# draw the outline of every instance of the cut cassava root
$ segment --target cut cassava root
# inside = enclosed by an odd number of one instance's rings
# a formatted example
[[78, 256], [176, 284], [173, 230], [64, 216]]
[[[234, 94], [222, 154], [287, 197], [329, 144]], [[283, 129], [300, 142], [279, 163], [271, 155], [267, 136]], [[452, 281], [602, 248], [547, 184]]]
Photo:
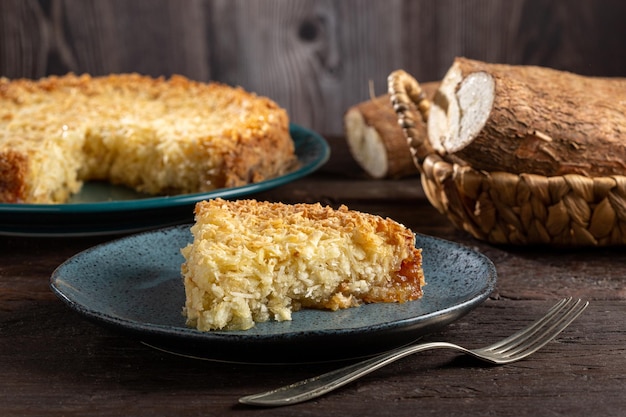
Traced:
[[432, 146], [441, 154], [452, 154], [465, 161], [476, 170], [501, 171], [518, 174], [531, 173], [549, 176], [572, 174], [599, 176], [626, 174], [626, 79], [589, 77], [542, 67], [493, 64], [457, 57], [442, 81], [441, 87], [433, 99], [428, 120], [428, 137]]
[[[409, 146], [402, 130], [398, 123], [397, 116], [390, 102], [390, 96], [386, 94], [357, 104], [348, 109], [344, 116], [344, 124], [347, 144], [354, 159], [365, 172], [373, 178], [400, 178], [417, 174], [418, 168], [411, 157]], [[432, 82], [421, 85], [427, 95], [431, 100], [440, 83]], [[427, 132], [426, 121], [420, 120], [417, 128], [421, 135], [426, 136]]]
[[[548, 245], [560, 247], [626, 245], [626, 136], [626, 94], [625, 79], [592, 78], [539, 67], [518, 67], [484, 63], [460, 58], [454, 62], [432, 102], [427, 102], [417, 81], [403, 70], [392, 71], [388, 79], [390, 97], [415, 161], [420, 169], [422, 186], [430, 203], [458, 227], [478, 239], [497, 244], [530, 245]], [[415, 128], [423, 117], [427, 119], [429, 134], [425, 136]]]

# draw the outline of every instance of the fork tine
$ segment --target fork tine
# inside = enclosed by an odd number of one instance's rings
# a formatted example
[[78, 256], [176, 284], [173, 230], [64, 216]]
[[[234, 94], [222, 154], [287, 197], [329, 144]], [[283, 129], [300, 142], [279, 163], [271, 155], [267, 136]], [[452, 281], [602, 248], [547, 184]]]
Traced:
[[513, 347], [501, 352], [501, 353], [511, 357], [519, 358], [527, 356], [533, 353], [541, 348], [556, 337], [560, 333], [574, 320], [582, 313], [589, 303], [581, 300], [577, 300], [572, 306], [567, 309], [562, 316], [555, 317], [553, 321], [545, 323], [546, 328], [541, 331], [537, 331], [530, 337], [516, 345], [514, 350]]
[[514, 345], [519, 340], [525, 340], [530, 335], [536, 332], [544, 326], [546, 322], [552, 319], [552, 317], [560, 313], [562, 309], [566, 307], [571, 302], [572, 298], [567, 298], [561, 300], [556, 304], [540, 319], [523, 329], [510, 336], [487, 347], [481, 350], [488, 351], [493, 351], [497, 349], [499, 350], [504, 347]]

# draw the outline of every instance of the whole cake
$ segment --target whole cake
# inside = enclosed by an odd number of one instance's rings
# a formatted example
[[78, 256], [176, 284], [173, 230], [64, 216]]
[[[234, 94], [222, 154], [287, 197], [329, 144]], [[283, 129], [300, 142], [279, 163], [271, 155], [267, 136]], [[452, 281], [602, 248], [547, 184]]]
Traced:
[[295, 160], [293, 143], [289, 135], [289, 121], [286, 111], [269, 99], [224, 84], [195, 82], [181, 76], [174, 76], [168, 79], [126, 74], [98, 77], [69, 75], [58, 77], [54, 76], [37, 80], [0, 78], [0, 203], [64, 203], [87, 180], [102, 180], [124, 185], [144, 193], [160, 195], [202, 192], [256, 182], [282, 174], [290, 168]]
[[336, 210], [317, 204], [284, 204], [250, 200], [228, 201], [216, 199], [198, 203], [195, 208], [196, 222], [192, 227], [193, 242], [181, 250], [185, 260], [181, 268], [186, 296], [184, 310], [188, 325], [203, 331], [222, 329], [244, 330], [253, 327], [255, 322], [291, 320], [291, 313], [302, 308], [337, 310], [374, 302], [404, 302], [420, 298], [425, 283], [421, 262], [421, 249], [415, 248], [415, 236], [411, 231], [393, 220], [351, 210], [344, 206]]

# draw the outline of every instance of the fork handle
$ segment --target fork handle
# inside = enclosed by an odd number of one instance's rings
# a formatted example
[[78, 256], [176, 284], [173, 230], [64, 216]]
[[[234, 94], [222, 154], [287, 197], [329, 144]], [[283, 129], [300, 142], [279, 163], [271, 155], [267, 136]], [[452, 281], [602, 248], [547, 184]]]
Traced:
[[421, 351], [440, 348], [448, 348], [467, 353], [471, 353], [460, 346], [445, 342], [432, 342], [409, 346], [387, 352], [380, 355], [315, 377], [304, 380], [269, 391], [240, 398], [239, 402], [243, 404], [269, 407], [294, 404], [306, 401], [323, 395], [402, 358]]

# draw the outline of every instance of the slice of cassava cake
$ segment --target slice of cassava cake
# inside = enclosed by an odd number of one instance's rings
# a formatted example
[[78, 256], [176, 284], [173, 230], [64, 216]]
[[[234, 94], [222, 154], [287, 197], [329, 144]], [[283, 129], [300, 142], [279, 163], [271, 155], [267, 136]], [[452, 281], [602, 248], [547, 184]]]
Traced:
[[337, 310], [374, 302], [404, 302], [421, 298], [424, 279], [421, 262], [421, 249], [415, 248], [415, 236], [409, 229], [390, 219], [350, 210], [344, 205], [337, 210], [317, 204], [296, 204], [292, 205], [251, 200], [229, 201], [216, 199], [198, 203], [195, 208], [196, 222], [192, 227], [193, 242], [181, 250], [186, 260], [181, 267], [187, 299], [183, 310], [189, 325], [203, 331], [219, 329], [244, 330], [253, 327], [255, 322], [291, 320], [291, 313], [302, 308], [311, 308]]

